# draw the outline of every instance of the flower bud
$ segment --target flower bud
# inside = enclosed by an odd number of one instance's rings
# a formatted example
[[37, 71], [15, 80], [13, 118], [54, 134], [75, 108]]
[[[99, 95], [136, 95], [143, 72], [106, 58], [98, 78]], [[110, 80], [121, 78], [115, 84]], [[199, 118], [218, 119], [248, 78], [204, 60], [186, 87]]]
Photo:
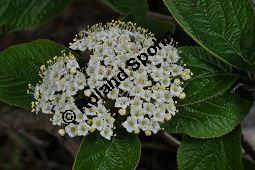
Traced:
[[59, 135], [64, 136], [65, 134], [65, 130], [63, 129], [59, 129], [58, 131]]
[[88, 97], [92, 94], [90, 90], [85, 90], [84, 93], [84, 95]]
[[172, 115], [169, 113], [168, 112], [165, 116], [165, 120], [168, 121], [171, 119]]
[[126, 114], [126, 110], [124, 109], [119, 109], [118, 113], [123, 116], [124, 115]]
[[146, 130], [145, 133], [146, 136], [151, 136], [151, 134], [152, 134], [150, 130]]
[[180, 99], [184, 99], [186, 96], [187, 95], [183, 92], [181, 92], [179, 96]]

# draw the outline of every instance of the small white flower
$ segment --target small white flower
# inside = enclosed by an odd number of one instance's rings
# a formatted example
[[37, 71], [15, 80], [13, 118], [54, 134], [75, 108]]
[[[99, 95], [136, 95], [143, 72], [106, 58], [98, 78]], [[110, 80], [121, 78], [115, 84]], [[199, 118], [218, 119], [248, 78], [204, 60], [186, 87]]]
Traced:
[[108, 113], [108, 111], [104, 105], [100, 104], [98, 104], [97, 108], [97, 112], [100, 114], [104, 114]]
[[173, 97], [174, 96], [178, 97], [183, 90], [183, 88], [181, 86], [173, 84], [172, 83], [170, 89], [170, 93]]
[[148, 130], [150, 124], [150, 120], [147, 118], [143, 118], [145, 119], [138, 119], [138, 125], [139, 129], [142, 129], [144, 131]]
[[187, 80], [190, 79], [191, 75], [190, 77], [191, 73], [190, 69], [185, 69], [181, 75], [181, 76], [183, 80]]
[[109, 115], [111, 114], [104, 114], [104, 121], [108, 127], [113, 128], [115, 119], [114, 118]]
[[108, 93], [107, 96], [109, 99], [113, 99], [114, 100], [115, 98], [116, 100], [119, 94], [119, 89], [114, 89]]
[[158, 82], [162, 77], [164, 72], [163, 68], [156, 69], [155, 67], [154, 71], [153, 69], [151, 75], [150, 73], [151, 77], [155, 80], [153, 81], [156, 81]]
[[170, 68], [170, 72], [172, 76], [176, 76], [181, 75], [183, 71], [183, 67], [176, 64], [173, 64]]
[[90, 126], [85, 122], [83, 122], [79, 124], [78, 127], [78, 131], [77, 132], [78, 136], [86, 136], [88, 133], [90, 129]]
[[115, 103], [115, 107], [119, 107], [123, 109], [126, 109], [129, 104], [129, 98], [125, 97], [121, 97], [117, 98]]
[[86, 114], [86, 115], [91, 116], [95, 116], [98, 112], [98, 108], [94, 106], [90, 107], [92, 108], [86, 108], [84, 109]]
[[98, 117], [94, 117], [92, 120], [93, 122], [92, 127], [96, 128], [97, 130], [102, 131], [104, 123], [103, 119]]
[[161, 111], [158, 109], [156, 109], [153, 113], [153, 115], [152, 120], [155, 121], [160, 122], [160, 123], [164, 122], [165, 117], [165, 113]]
[[134, 96], [135, 98], [135, 96], [140, 97], [145, 95], [145, 91], [142, 86], [133, 86], [133, 87], [130, 92], [130, 96]]
[[100, 132], [100, 136], [101, 135], [105, 138], [109, 140], [111, 139], [111, 136], [113, 136], [113, 131], [108, 127], [104, 127], [102, 131]]
[[164, 102], [165, 98], [164, 99], [165, 92], [161, 90], [153, 90], [152, 98], [159, 102]]
[[52, 121], [52, 125], [56, 125], [61, 126], [62, 122], [62, 114], [58, 113], [55, 113], [53, 116]]
[[160, 130], [160, 126], [158, 122], [154, 121], [153, 121], [150, 126], [149, 129], [151, 131], [155, 134]]
[[119, 87], [120, 89], [126, 91], [130, 91], [134, 85], [133, 86], [133, 82], [130, 81], [130, 79], [128, 79], [122, 82], [121, 83]]
[[143, 105], [144, 110], [147, 115], [151, 116], [155, 110], [156, 108], [154, 104], [146, 102], [144, 102]]
[[75, 77], [75, 81], [74, 79], [75, 83], [77, 83], [77, 87], [80, 91], [81, 90], [85, 87], [86, 81], [85, 75], [83, 73], [79, 72], [78, 71]]
[[77, 136], [78, 129], [77, 125], [76, 125], [72, 123], [71, 123], [65, 127], [65, 130], [67, 134], [71, 137], [73, 137]]
[[87, 120], [87, 116], [86, 115], [81, 113], [82, 112], [80, 112], [76, 114], [76, 122], [82, 122], [86, 120]]
[[171, 79], [168, 77], [162, 77], [159, 81], [162, 87], [169, 87], [169, 86], [171, 83]]
[[135, 108], [142, 107], [143, 101], [144, 100], [139, 99], [141, 98], [136, 97], [131, 100], [130, 101], [131, 106]]
[[139, 107], [136, 108], [132, 107], [131, 106], [130, 113], [131, 115], [136, 117], [139, 118], [143, 118], [143, 116], [144, 116], [146, 112], [142, 107], [143, 106]]
[[138, 121], [137, 117], [133, 116], [129, 116], [131, 117], [128, 117], [126, 121], [122, 123], [122, 125], [125, 129], [126, 127], [126, 130], [130, 133], [137, 129], [138, 129], [138, 125], [137, 121]]

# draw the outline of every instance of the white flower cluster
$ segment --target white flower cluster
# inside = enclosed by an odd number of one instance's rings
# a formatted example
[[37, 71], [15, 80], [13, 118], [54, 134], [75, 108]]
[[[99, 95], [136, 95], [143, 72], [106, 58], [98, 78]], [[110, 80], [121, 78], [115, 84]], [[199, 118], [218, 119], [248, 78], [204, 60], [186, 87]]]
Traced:
[[[41, 111], [44, 113], [53, 115], [51, 119], [53, 125], [57, 125], [60, 126], [64, 124], [69, 124], [65, 127], [65, 131], [70, 137], [79, 136], [83, 136], [87, 135], [89, 131], [92, 132], [96, 129], [101, 130], [101, 135], [108, 139], [112, 136], [113, 131], [112, 131], [114, 119], [108, 114], [106, 108], [102, 105], [99, 104], [97, 108], [91, 108], [99, 114], [96, 115], [91, 112], [87, 112], [85, 115], [77, 106], [75, 102], [79, 96], [79, 92], [83, 92], [85, 86], [87, 82], [84, 73], [82, 73], [78, 63], [77, 62], [75, 57], [70, 53], [67, 56], [64, 52], [62, 57], [55, 57], [51, 60], [48, 61], [49, 66], [42, 65], [40, 69], [40, 76], [42, 77], [42, 81], [33, 88], [32, 85], [29, 85], [30, 89], [33, 90], [34, 97], [36, 101], [32, 102], [32, 111], [37, 113]], [[64, 115], [69, 112], [75, 115]]]
[[[118, 109], [116, 112], [121, 116], [125, 116], [126, 118], [122, 125], [128, 132], [137, 134], [141, 131], [144, 131], [146, 135], [151, 135], [151, 133], [157, 133], [160, 129], [160, 123], [170, 120], [172, 116], [178, 112], [175, 106], [176, 99], [185, 97], [182, 85], [184, 80], [188, 80], [191, 74], [190, 70], [184, 68], [179, 60], [178, 50], [174, 47], [169, 39], [161, 40], [155, 40], [152, 34], [139, 27], [137, 28], [134, 24], [115, 21], [104, 26], [98, 24], [81, 32], [70, 45], [70, 49], [82, 51], [89, 51], [91, 54], [86, 70], [87, 82], [89, 88], [85, 91], [88, 97], [92, 94], [97, 94], [96, 101], [101, 104], [95, 104], [89, 109], [84, 107], [85, 113], [90, 111], [90, 114], [98, 114], [98, 110], [108, 103], [114, 103], [109, 109], [113, 107]], [[100, 122], [95, 127], [101, 129], [101, 121], [96, 120]], [[104, 112], [110, 113], [106, 109]]]
[[[177, 49], [172, 45], [172, 41], [168, 37], [156, 40], [152, 34], [134, 24], [114, 21], [103, 26], [100, 24], [95, 25], [81, 32], [70, 45], [71, 49], [89, 53], [90, 57], [85, 69], [81, 69], [76, 59], [71, 53], [56, 57], [48, 61], [48, 66], [43, 65], [40, 69], [40, 74], [43, 80], [34, 87], [28, 85], [33, 92], [35, 100], [32, 104], [32, 111], [41, 112], [52, 115], [52, 124], [60, 126], [65, 125], [65, 130], [58, 131], [62, 134], [67, 133], [70, 137], [79, 136], [85, 136], [97, 130], [105, 138], [109, 140], [114, 136], [115, 120], [124, 120], [121, 124], [128, 132], [137, 134], [144, 131], [147, 136], [157, 133], [160, 129], [160, 123], [170, 120], [178, 111], [175, 106], [177, 97], [181, 99], [185, 98], [185, 94], [182, 87], [183, 81], [188, 80], [192, 74], [189, 69], [184, 68], [181, 64]], [[79, 104], [80, 100], [85, 102]]]

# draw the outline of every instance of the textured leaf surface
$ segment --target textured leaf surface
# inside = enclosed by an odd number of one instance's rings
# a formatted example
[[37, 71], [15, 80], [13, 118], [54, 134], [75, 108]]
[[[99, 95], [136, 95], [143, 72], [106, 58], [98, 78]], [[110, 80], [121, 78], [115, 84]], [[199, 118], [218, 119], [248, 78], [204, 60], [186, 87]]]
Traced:
[[161, 126], [167, 131], [175, 133], [184, 133], [194, 137], [205, 138], [221, 136], [231, 131], [249, 111], [251, 103], [243, 99], [236, 94], [231, 94], [228, 90], [236, 79], [236, 75], [227, 73], [232, 69], [227, 65], [214, 58], [204, 50], [201, 48], [186, 47], [182, 49], [182, 54], [181, 54], [183, 61], [187, 64], [187, 68], [190, 68], [194, 75], [192, 76], [191, 80], [188, 81], [184, 90], [187, 96], [184, 100], [180, 101], [178, 105], [179, 112], [172, 119]]
[[239, 127], [232, 132], [224, 136], [219, 138], [207, 139], [197, 139], [186, 136], [184, 137], [182, 142], [179, 148], [177, 156], [178, 164], [180, 170], [242, 170], [241, 147], [240, 133], [241, 132]]
[[103, 138], [99, 135], [90, 135], [84, 138], [81, 144], [78, 154], [77, 154], [74, 166], [74, 170], [109, 170], [131, 170], [135, 169], [138, 163], [140, 156], [140, 144], [137, 136], [133, 134], [120, 133], [115, 137], [113, 137], [110, 141]]
[[248, 70], [254, 66], [255, 56], [254, 47], [255, 49], [255, 16], [254, 11], [252, 8], [250, 0], [163, 0], [168, 8], [175, 18], [188, 34], [205, 48], [217, 57], [236, 67], [244, 70]]
[[72, 0], [0, 0], [0, 35], [5, 32], [15, 31], [15, 30], [27, 28], [31, 28], [39, 25], [51, 19], [64, 10], [71, 1]]
[[48, 40], [38, 40], [32, 42], [14, 46], [9, 48], [3, 52], [0, 53], [0, 100], [9, 104], [27, 108], [29, 108], [33, 98], [31, 94], [27, 94], [28, 85], [30, 82], [33, 86], [38, 82], [40, 78], [38, 74], [40, 66], [46, 63], [49, 59], [61, 54], [61, 50], [65, 49], [68, 50], [64, 46], [60, 45]]
[[227, 90], [233, 83], [237, 79], [237, 75], [231, 73], [231, 67], [214, 58], [207, 52], [201, 48], [193, 47], [185, 47], [179, 50], [183, 51], [181, 55], [183, 61], [192, 72], [193, 74], [192, 78], [186, 85], [185, 92], [188, 96], [184, 100], [180, 102], [180, 105], [188, 105], [198, 103], [218, 95]]
[[121, 14], [129, 14], [144, 15], [148, 8], [147, 0], [101, 0], [105, 3], [115, 11]]
[[143, 28], [147, 29], [156, 35], [156, 37], [160, 37], [164, 35], [165, 33], [169, 32], [173, 33], [175, 30], [175, 25], [173, 23], [161, 21], [153, 19], [141, 17], [139, 16], [129, 15], [127, 16], [126, 16], [121, 20], [126, 21], [130, 21], [137, 24], [139, 26]]

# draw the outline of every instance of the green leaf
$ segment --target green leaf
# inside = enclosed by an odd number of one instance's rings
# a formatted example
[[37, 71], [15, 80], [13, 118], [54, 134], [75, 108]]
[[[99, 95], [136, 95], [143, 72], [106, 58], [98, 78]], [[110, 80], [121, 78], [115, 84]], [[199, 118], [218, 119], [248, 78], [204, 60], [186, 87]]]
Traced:
[[139, 15], [144, 15], [148, 8], [147, 0], [101, 0], [115, 11], [121, 14], [126, 15], [132, 14]]
[[179, 50], [182, 52], [181, 56], [182, 60], [193, 73], [192, 79], [186, 83], [185, 94], [186, 92], [187, 96], [184, 100], [180, 102], [180, 105], [188, 105], [198, 103], [203, 101], [214, 97], [220, 94], [225, 91], [237, 80], [238, 76], [230, 73], [232, 71], [231, 67], [227, 65], [212, 57], [211, 55], [201, 48], [193, 47], [184, 47]]
[[123, 133], [118, 133], [116, 137], [114, 137], [110, 140], [106, 140], [98, 134], [91, 135], [84, 137], [77, 155], [75, 161], [73, 168], [75, 170], [86, 170], [84, 169], [93, 170], [101, 170], [105, 169], [116, 170], [131, 170], [135, 169], [139, 161], [140, 157], [140, 143], [136, 135]]
[[30, 43], [26, 43], [19, 45], [13, 46], [4, 51], [0, 53], [0, 101], [5, 102], [9, 104], [18, 106], [26, 108], [29, 108], [34, 97], [30, 94], [27, 94], [28, 86], [29, 82], [34, 86], [40, 79], [39, 74], [38, 76], [40, 66], [47, 63], [46, 62], [50, 59], [57, 55], [61, 55], [61, 50], [65, 49], [67, 51], [69, 50], [63, 46], [48, 40], [38, 40]]
[[243, 170], [242, 164], [241, 153], [241, 131], [239, 127], [232, 132], [224, 136], [219, 138], [207, 139], [197, 139], [186, 136], [184, 137], [182, 142], [178, 150], [177, 156], [178, 164], [180, 170]]
[[0, 0], [0, 35], [6, 32], [14, 31], [16, 30], [28, 28], [32, 28], [40, 25], [53, 18], [63, 11], [66, 7], [70, 4], [71, 0], [53, 0], [55, 1], [49, 0]]
[[187, 64], [187, 68], [190, 68], [194, 75], [192, 77], [187, 83], [184, 90], [187, 97], [183, 100], [179, 102], [178, 107], [179, 112], [169, 121], [160, 126], [165, 130], [174, 133], [184, 133], [193, 137], [204, 138], [216, 137], [224, 135], [234, 129], [234, 128], [249, 111], [251, 107], [251, 103], [242, 98], [236, 94], [231, 94], [228, 89], [236, 80], [238, 76], [228, 73], [232, 70], [229, 66], [212, 57], [211, 55], [201, 48], [194, 47], [186, 47], [181, 49], [182, 53], [181, 54], [182, 60]]
[[164, 35], [165, 34], [170, 31], [172, 34], [175, 30], [175, 25], [173, 23], [161, 21], [154, 19], [146, 18], [138, 16], [132, 15], [128, 15], [121, 19], [124, 21], [130, 21], [137, 24], [139, 26], [143, 28], [147, 29], [156, 35], [156, 37], [160, 37]]
[[182, 106], [179, 107], [179, 111], [170, 121], [166, 123], [161, 126], [167, 131], [175, 133], [184, 133], [189, 135], [193, 137], [203, 138], [218, 137], [223, 135], [231, 131], [243, 118], [249, 111], [251, 103], [242, 98], [235, 94], [231, 94], [228, 92], [225, 94], [193, 104]]
[[255, 50], [254, 52], [255, 44], [255, 18], [254, 11], [252, 8], [250, 0], [163, 0], [170, 11], [177, 21], [190, 36], [202, 46], [215, 56], [229, 64], [243, 70], [248, 70], [254, 67], [255, 57]]

